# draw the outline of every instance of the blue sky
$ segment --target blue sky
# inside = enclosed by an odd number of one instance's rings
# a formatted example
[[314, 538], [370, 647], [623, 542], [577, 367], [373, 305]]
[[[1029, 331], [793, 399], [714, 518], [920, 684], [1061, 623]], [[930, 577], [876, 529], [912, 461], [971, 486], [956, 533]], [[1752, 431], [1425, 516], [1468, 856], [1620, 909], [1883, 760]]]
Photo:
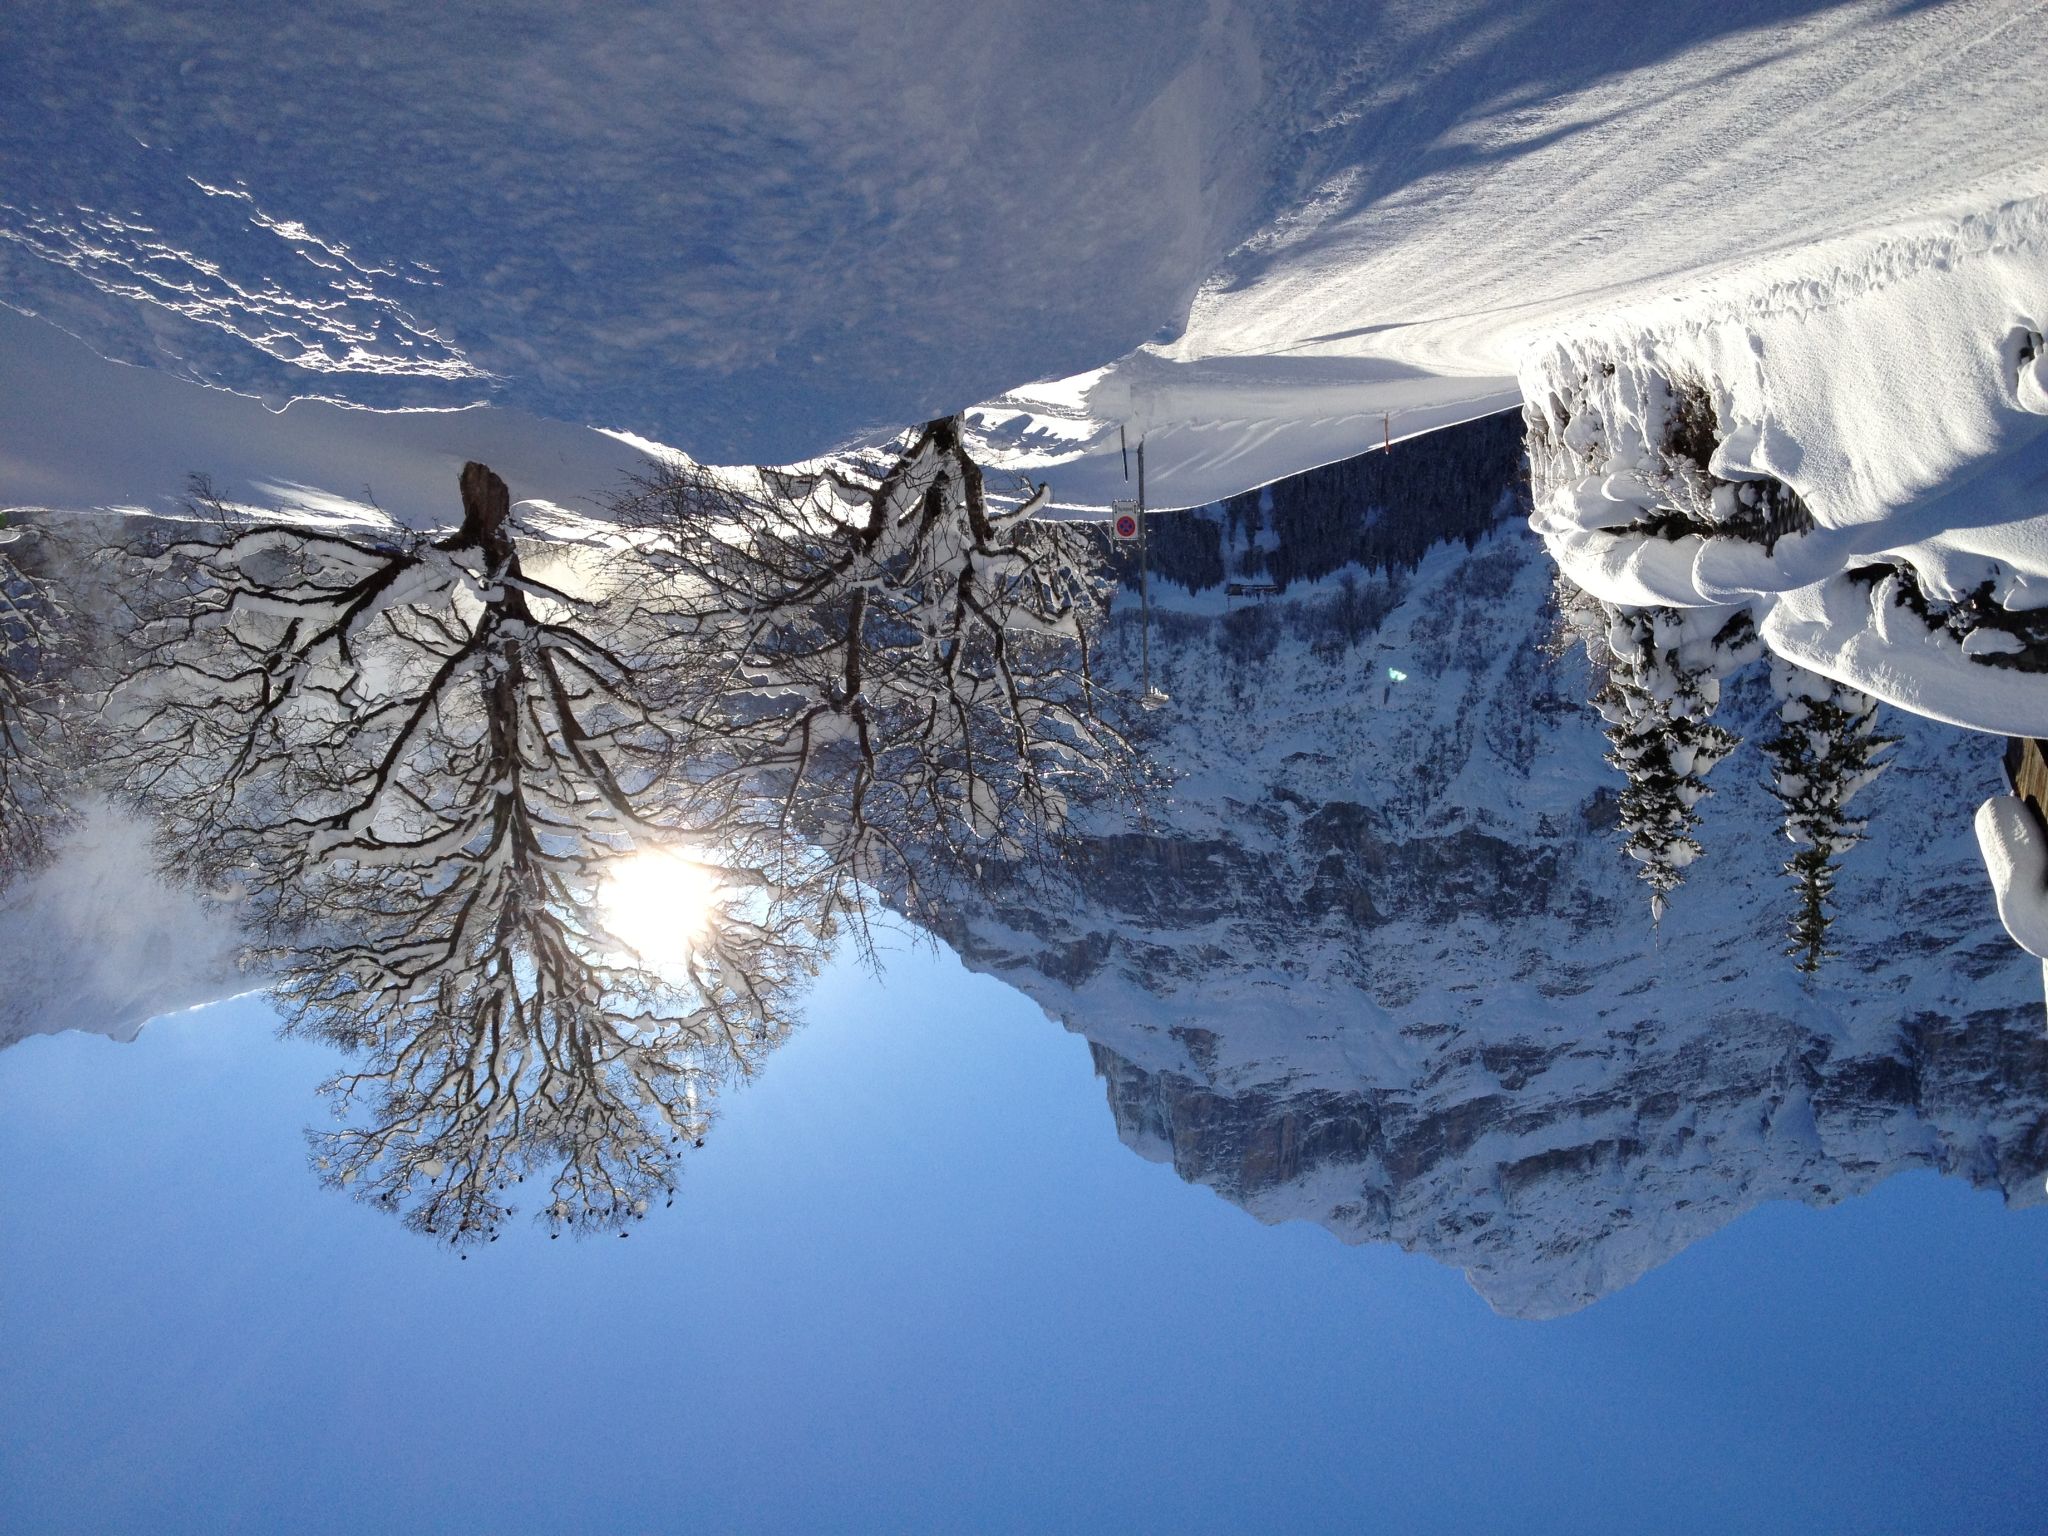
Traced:
[[300, 1144], [325, 1052], [272, 1040], [266, 1008], [244, 1000], [156, 1024], [129, 1046], [78, 1035], [30, 1040], [0, 1055], [0, 1222], [0, 1525], [11, 1531], [792, 1530], [2015, 1531], [2039, 1529], [2048, 1330], [2048, 1216], [1921, 1174], [1830, 1211], [1768, 1206], [1583, 1314], [1544, 1324], [1495, 1317], [1455, 1272], [1387, 1248], [1347, 1249], [1308, 1226], [1269, 1228], [1119, 1146], [1084, 1047], [1021, 997], [927, 949], [897, 952], [880, 982], [849, 966], [827, 976], [810, 1024], [727, 1109], [675, 1205], [622, 1239], [549, 1242], [522, 1230], [467, 1263], [314, 1186]]

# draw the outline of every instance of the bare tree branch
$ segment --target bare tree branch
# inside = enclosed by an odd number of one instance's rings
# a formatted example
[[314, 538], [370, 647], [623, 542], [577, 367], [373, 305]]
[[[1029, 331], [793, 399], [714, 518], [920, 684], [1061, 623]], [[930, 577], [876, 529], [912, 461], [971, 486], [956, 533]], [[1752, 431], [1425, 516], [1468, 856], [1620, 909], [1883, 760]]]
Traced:
[[[793, 999], [819, 962], [843, 881], [826, 865], [736, 819], [737, 801], [676, 771], [680, 742], [650, 697], [647, 664], [630, 649], [649, 621], [629, 593], [582, 601], [525, 576], [504, 482], [474, 463], [462, 471], [463, 524], [445, 539], [348, 535], [233, 519], [199, 486], [202, 527], [126, 553], [122, 573], [139, 592], [134, 664], [108, 698], [122, 740], [109, 765], [129, 797], [160, 818], [168, 856], [239, 902], [272, 969], [288, 1029], [356, 1050], [363, 1059], [327, 1086], [350, 1123], [314, 1138], [323, 1175], [453, 1241], [488, 1239], [508, 1212], [510, 1187], [541, 1169], [550, 1187], [540, 1213], [558, 1225], [628, 1220], [671, 1186], [676, 1149], [701, 1137], [716, 1082], [752, 1070], [793, 1024]], [[716, 891], [684, 958], [666, 966], [642, 958], [606, 926], [601, 897], [606, 875], [638, 851], [681, 847], [715, 872]]]
[[44, 567], [37, 545], [17, 539], [0, 547], [0, 888], [48, 859], [54, 833], [69, 820], [82, 744], [77, 691], [69, 673], [81, 623], [67, 590]]
[[1130, 789], [1135, 758], [1119, 723], [1122, 703], [1095, 684], [1091, 650], [1109, 593], [1108, 564], [1096, 530], [1034, 519], [1044, 494], [1008, 513], [992, 509], [954, 418], [930, 422], [871, 480], [840, 466], [809, 473], [763, 472], [753, 488], [689, 464], [656, 464], [613, 504], [619, 521], [654, 534], [648, 554], [675, 578], [671, 677], [680, 727], [690, 732], [692, 770], [776, 799], [786, 824], [818, 842], [861, 881], [886, 891], [915, 915], [931, 902], [927, 878], [978, 880], [983, 867], [1033, 852], [1053, 857], [1075, 801]]

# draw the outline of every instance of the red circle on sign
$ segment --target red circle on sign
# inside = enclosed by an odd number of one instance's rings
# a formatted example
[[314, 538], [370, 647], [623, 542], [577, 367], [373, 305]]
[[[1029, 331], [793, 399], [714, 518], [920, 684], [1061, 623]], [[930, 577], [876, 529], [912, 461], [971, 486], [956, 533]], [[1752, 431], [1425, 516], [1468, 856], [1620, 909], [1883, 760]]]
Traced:
[[1120, 514], [1115, 521], [1115, 530], [1119, 538], [1129, 539], [1135, 537], [1138, 527], [1136, 518], [1129, 514]]

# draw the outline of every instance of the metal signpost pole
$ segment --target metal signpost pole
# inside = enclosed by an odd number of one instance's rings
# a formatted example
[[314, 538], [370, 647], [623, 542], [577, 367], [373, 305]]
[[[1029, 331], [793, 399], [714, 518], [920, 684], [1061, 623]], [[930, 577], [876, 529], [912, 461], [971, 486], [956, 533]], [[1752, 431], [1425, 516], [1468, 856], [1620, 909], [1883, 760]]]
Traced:
[[1141, 603], [1142, 617], [1141, 640], [1143, 697], [1149, 701], [1152, 693], [1149, 668], [1149, 568], [1145, 502], [1145, 443], [1142, 436], [1137, 451], [1138, 477], [1137, 514], [1138, 518], [1141, 571]]

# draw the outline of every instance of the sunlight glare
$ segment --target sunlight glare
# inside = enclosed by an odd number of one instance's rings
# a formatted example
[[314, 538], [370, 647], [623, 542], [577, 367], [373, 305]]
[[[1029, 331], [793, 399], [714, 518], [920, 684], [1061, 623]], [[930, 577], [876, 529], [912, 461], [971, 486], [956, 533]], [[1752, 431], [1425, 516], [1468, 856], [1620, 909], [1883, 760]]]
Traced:
[[638, 852], [616, 863], [606, 874], [601, 894], [606, 926], [645, 962], [657, 966], [680, 963], [687, 958], [695, 941], [702, 936], [720, 888], [714, 869], [666, 850], [654, 849]]

